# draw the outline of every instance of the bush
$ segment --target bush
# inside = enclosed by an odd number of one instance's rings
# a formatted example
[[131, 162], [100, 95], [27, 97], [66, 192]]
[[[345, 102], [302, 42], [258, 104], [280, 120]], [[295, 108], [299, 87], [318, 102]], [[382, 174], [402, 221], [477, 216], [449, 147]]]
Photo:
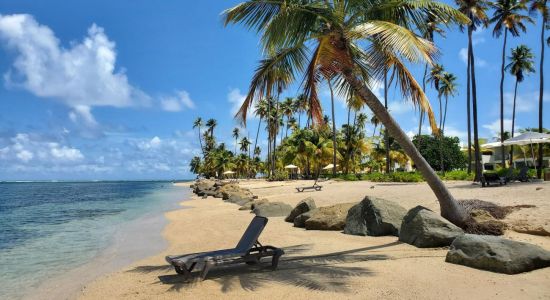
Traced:
[[389, 174], [390, 176], [391, 182], [420, 182], [424, 181], [424, 180], [423, 176], [419, 173], [415, 172], [394, 172]]
[[475, 176], [475, 173], [471, 172], [470, 174], [465, 170], [455, 170], [453, 171], [449, 171], [442, 175], [440, 173], [440, 177], [444, 180], [456, 180], [473, 181]]
[[[446, 136], [442, 139], [441, 138], [429, 135], [418, 136], [418, 135], [413, 138], [413, 142], [421, 154], [434, 170], [441, 171], [441, 159], [442, 157], [445, 170], [464, 169], [467, 165], [467, 159], [461, 151], [460, 148], [460, 142], [458, 138]], [[443, 151], [442, 156], [440, 151]]]
[[284, 171], [275, 171], [275, 172], [269, 179], [269, 181], [284, 181], [288, 179], [289, 177], [289, 176], [288, 172]]

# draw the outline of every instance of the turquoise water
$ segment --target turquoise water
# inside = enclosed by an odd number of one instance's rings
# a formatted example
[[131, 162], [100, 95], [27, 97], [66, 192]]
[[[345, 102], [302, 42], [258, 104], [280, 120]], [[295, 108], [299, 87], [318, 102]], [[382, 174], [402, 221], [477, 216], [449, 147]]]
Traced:
[[157, 215], [177, 207], [179, 202], [185, 199], [188, 189], [174, 186], [168, 182], [91, 182], [69, 183], [62, 182], [50, 183], [28, 182], [30, 183], [0, 183], [0, 299], [19, 299], [31, 290], [36, 288], [47, 279], [54, 277], [91, 261], [110, 245], [115, 237], [119, 228], [147, 215]]

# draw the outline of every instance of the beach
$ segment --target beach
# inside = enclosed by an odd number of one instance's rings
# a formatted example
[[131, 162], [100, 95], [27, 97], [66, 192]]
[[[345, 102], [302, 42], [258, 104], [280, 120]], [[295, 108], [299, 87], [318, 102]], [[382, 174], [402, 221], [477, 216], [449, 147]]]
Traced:
[[[308, 231], [301, 228], [295, 228], [281, 217], [271, 218], [260, 238], [261, 243], [283, 248], [286, 254], [282, 257], [277, 271], [271, 271], [267, 263], [256, 266], [239, 265], [212, 269], [205, 281], [186, 283], [164, 260], [165, 255], [180, 254], [230, 248], [234, 247], [253, 216], [249, 211], [240, 211], [238, 206], [212, 197], [204, 199], [195, 196], [181, 203], [182, 208], [165, 213], [169, 222], [161, 233], [168, 244], [166, 249], [153, 256], [135, 262], [115, 272], [100, 277], [85, 286], [77, 296], [78, 299], [210, 299], [214, 298], [245, 299], [277, 298], [298, 299], [318, 298], [363, 299], [370, 297], [390, 299], [462, 299], [466, 298], [483, 299], [495, 298], [510, 299], [550, 299], [550, 268], [514, 275], [499, 274], [470, 268], [445, 262], [447, 248], [423, 249], [399, 242], [396, 236], [370, 237], [346, 235], [337, 231]], [[440, 207], [426, 183], [399, 183], [343, 182], [330, 181], [322, 183], [323, 191], [297, 193], [294, 187], [312, 184], [304, 181], [270, 182], [259, 180], [242, 180], [239, 186], [247, 188], [261, 199], [285, 202], [293, 206], [306, 197], [313, 197], [318, 207], [339, 203], [357, 203], [367, 195], [395, 201], [407, 209], [422, 205], [438, 212]], [[550, 182], [517, 183], [495, 188], [481, 188], [468, 182], [447, 182], [450, 192], [458, 199], [480, 199], [502, 205], [535, 205], [512, 213], [503, 220], [512, 228], [523, 229], [540, 235], [519, 233], [513, 230], [506, 230], [505, 238], [531, 243], [550, 251], [550, 236], [543, 236], [545, 231], [550, 231]]]

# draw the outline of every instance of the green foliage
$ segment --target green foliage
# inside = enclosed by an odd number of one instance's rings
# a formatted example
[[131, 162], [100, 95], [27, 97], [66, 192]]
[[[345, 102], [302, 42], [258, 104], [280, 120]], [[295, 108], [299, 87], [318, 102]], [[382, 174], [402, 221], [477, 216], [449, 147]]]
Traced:
[[284, 171], [282, 171], [276, 170], [274, 174], [269, 178], [269, 181], [284, 181], [289, 179], [289, 175], [288, 172]]
[[454, 171], [449, 171], [442, 175], [440, 173], [439, 176], [444, 180], [456, 180], [473, 181], [475, 176], [475, 175], [472, 171], [469, 175], [466, 170], [452, 170]]
[[361, 177], [362, 180], [377, 182], [420, 182], [424, 181], [424, 180], [421, 174], [416, 172], [396, 172], [388, 173], [373, 172], [368, 174], [363, 174]]
[[[460, 150], [459, 141], [458, 137], [443, 137], [441, 142], [439, 137], [427, 135], [423, 135], [421, 136], [414, 136], [413, 142], [417, 147], [421, 154], [434, 170], [441, 171], [441, 165], [440, 160], [442, 156], [445, 170], [453, 170], [466, 168], [467, 160]], [[440, 153], [441, 149], [443, 150], [443, 154]]]

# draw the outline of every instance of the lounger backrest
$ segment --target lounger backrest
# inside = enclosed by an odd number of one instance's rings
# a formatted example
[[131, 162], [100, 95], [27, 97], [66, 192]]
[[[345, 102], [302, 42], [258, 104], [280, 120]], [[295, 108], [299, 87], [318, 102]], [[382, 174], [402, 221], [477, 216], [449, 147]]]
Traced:
[[251, 222], [241, 238], [239, 242], [235, 248], [240, 251], [245, 252], [251, 249], [257, 241], [268, 221], [268, 219], [264, 217], [256, 216]]

